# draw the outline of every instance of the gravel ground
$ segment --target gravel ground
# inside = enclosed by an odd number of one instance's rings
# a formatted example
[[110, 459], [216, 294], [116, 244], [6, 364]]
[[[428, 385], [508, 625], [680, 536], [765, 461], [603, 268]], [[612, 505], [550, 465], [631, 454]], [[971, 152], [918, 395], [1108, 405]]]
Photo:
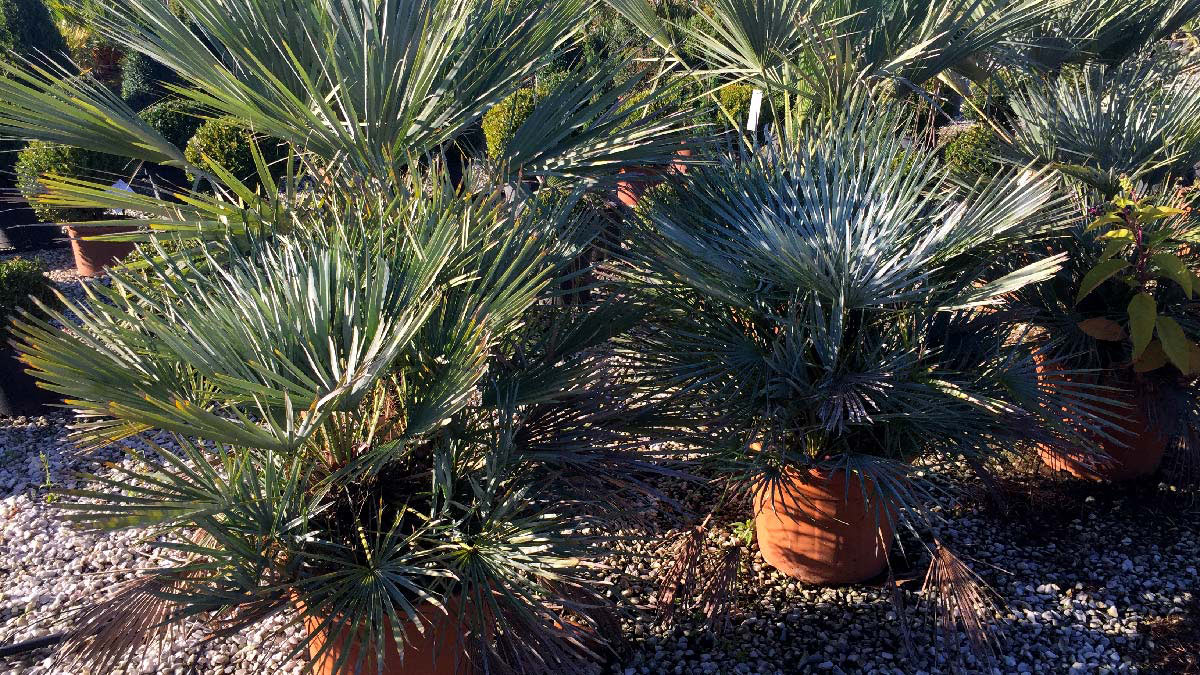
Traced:
[[[1083, 485], [1042, 476], [1012, 476], [1002, 503], [982, 502], [949, 514], [943, 537], [996, 592], [1003, 645], [992, 672], [1200, 672], [1196, 657], [1200, 649], [1200, 509], [1195, 496], [1167, 490], [1155, 482], [1120, 487]], [[738, 534], [736, 521], [749, 514], [734, 514], [710, 533], [706, 544], [718, 554], [737, 555], [743, 562], [734, 588], [729, 622], [719, 635], [708, 629], [699, 612], [683, 613], [670, 629], [654, 623], [656, 585], [670, 563], [668, 540], [678, 529], [656, 535], [634, 533], [610, 592], [618, 602], [626, 641], [607, 670], [618, 674], [859, 672], [908, 673], [990, 670], [952, 647], [938, 649], [927, 600], [919, 590], [924, 560], [900, 561], [899, 591], [905, 610], [898, 619], [892, 601], [894, 585], [884, 583], [831, 589], [807, 587], [773, 572]], [[137, 530], [101, 535], [75, 531], [54, 518], [55, 506], [45, 487], [79, 487], [76, 473], [117, 455], [78, 456], [66, 441], [65, 415], [0, 421], [0, 644], [31, 639], [58, 630], [46, 622], [84, 598], [99, 598], [140, 567], [157, 564]], [[282, 657], [299, 638], [295, 629], [280, 642], [274, 630], [288, 622], [286, 615], [236, 638], [205, 640], [204, 627], [197, 622], [161, 655], [155, 654], [125, 673], [227, 673], [298, 672], [303, 662]], [[43, 648], [16, 658], [0, 659], [0, 673], [70, 673], [53, 665], [53, 648]], [[78, 293], [68, 250], [47, 252], [52, 277], [66, 293]], [[922, 550], [910, 541], [907, 551]]]

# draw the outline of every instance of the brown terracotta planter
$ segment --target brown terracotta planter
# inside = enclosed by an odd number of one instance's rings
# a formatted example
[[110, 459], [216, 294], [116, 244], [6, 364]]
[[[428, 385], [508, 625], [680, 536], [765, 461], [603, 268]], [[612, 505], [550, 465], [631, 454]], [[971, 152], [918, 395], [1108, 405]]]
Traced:
[[[622, 169], [619, 173], [631, 176], [630, 178], [619, 181], [617, 187], [617, 195], [620, 202], [626, 206], [632, 208], [636, 205], [646, 190], [661, 182], [663, 174], [687, 174], [687, 165], [682, 161], [673, 161], [665, 170], [659, 167], [650, 167], [628, 171]], [[681, 149], [675, 154], [682, 159], [692, 156], [692, 149]]]
[[868, 484], [869, 504], [864, 500], [863, 482], [857, 473], [848, 476], [842, 469], [827, 474], [812, 470], [803, 474], [796, 472], [789, 484], [773, 492], [761, 485], [755, 496], [755, 522], [759, 548], [765, 560], [786, 575], [814, 584], [845, 584], [861, 582], [879, 575], [886, 567], [894, 531], [881, 506], [882, 502], [873, 485]]
[[406, 645], [402, 656], [393, 643], [388, 642], [381, 670], [373, 652], [364, 655], [360, 664], [359, 642], [352, 642], [349, 653], [340, 669], [334, 669], [342, 653], [341, 644], [334, 644], [326, 653], [318, 655], [328, 639], [321, 629], [321, 618], [304, 613], [304, 605], [298, 600], [292, 599], [302, 615], [306, 630], [315, 637], [309, 643], [309, 658], [315, 661], [311, 672], [315, 675], [469, 675], [474, 672], [467, 651], [467, 639], [462, 634], [457, 607], [449, 605], [445, 611], [427, 603], [419, 607], [423, 633], [410, 621], [404, 626]]
[[112, 265], [135, 250], [135, 245], [131, 242], [89, 241], [81, 238], [98, 235], [137, 231], [135, 226], [117, 227], [74, 225], [66, 228], [72, 246], [78, 274], [82, 277], [89, 277], [104, 274], [104, 268]]
[[[1166, 438], [1150, 425], [1143, 407], [1130, 390], [1104, 392], [1104, 396], [1113, 400], [1113, 405], [1095, 404], [1100, 410], [1099, 415], [1116, 426], [1107, 433], [1121, 442], [1117, 443], [1092, 432], [1078, 430], [1079, 435], [1094, 443], [1107, 457], [1098, 462], [1083, 448], [1076, 450], [1054, 448], [1044, 445], [1038, 447], [1039, 455], [1045, 464], [1053, 470], [1065, 471], [1078, 478], [1105, 481], [1124, 481], [1152, 475], [1160, 465], [1168, 443]], [[1039, 364], [1038, 371], [1041, 377], [1052, 385], [1057, 382], [1069, 385], [1074, 379], [1060, 373], [1061, 368]], [[1108, 386], [1121, 387], [1119, 382], [1099, 382]]]

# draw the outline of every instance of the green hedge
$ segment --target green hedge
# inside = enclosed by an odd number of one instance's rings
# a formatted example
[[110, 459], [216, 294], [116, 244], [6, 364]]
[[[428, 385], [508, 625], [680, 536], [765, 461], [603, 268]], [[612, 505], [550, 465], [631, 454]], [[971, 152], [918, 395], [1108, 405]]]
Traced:
[[532, 88], [523, 88], [517, 90], [485, 113], [482, 123], [488, 156], [495, 159], [501, 156], [512, 139], [517, 128], [528, 118], [543, 95], [544, 89], [540, 87], [536, 91]]
[[[19, 153], [16, 165], [17, 186], [27, 200], [41, 192], [40, 177], [48, 173], [67, 177], [88, 179], [111, 183], [121, 176], [127, 163], [125, 159], [102, 153], [40, 141], [33, 141]], [[96, 209], [81, 209], [50, 206], [34, 203], [33, 207], [39, 218], [46, 222], [72, 222], [98, 219], [103, 211]]]
[[162, 85], [176, 80], [175, 74], [171, 69], [136, 51], [129, 51], [123, 57], [121, 63], [121, 97], [135, 110], [141, 110], [163, 98], [166, 93]]
[[20, 309], [32, 312], [36, 307], [30, 296], [35, 297], [48, 306], [54, 306], [57, 302], [52, 285], [44, 273], [44, 266], [38, 261], [18, 257], [0, 261], [0, 338], [4, 338], [10, 321]]
[[993, 175], [1003, 168], [994, 156], [998, 148], [998, 140], [994, 131], [989, 125], [979, 123], [959, 133], [947, 142], [943, 149], [943, 159], [952, 172], [962, 177], [969, 179]]
[[189, 141], [194, 136], [204, 120], [197, 116], [190, 105], [186, 102], [178, 99], [165, 99], [144, 108], [138, 116], [178, 148], [186, 148]]
[[207, 156], [253, 189], [260, 184], [250, 144], [257, 142], [260, 152], [272, 170], [272, 176], [280, 176], [284, 169], [280, 160], [286, 157], [286, 151], [279, 142], [255, 134], [245, 122], [232, 117], [206, 119], [197, 129], [186, 145], [185, 158], [192, 164], [203, 167], [205, 163], [202, 156]]
[[6, 58], [9, 51], [28, 57], [33, 57], [40, 53], [52, 56], [67, 56], [67, 46], [42, 0], [0, 0], [0, 58]]
[[[68, 56], [67, 45], [42, 0], [0, 0], [0, 60], [8, 60], [10, 52], [27, 57], [35, 57], [39, 54], [56, 55], [64, 59]], [[0, 186], [10, 186], [18, 152], [23, 146], [22, 142], [0, 139]]]

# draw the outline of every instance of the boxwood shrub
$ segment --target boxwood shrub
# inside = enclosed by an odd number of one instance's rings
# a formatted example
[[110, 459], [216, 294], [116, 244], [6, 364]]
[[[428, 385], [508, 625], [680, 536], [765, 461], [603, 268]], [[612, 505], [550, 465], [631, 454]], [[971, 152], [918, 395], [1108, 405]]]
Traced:
[[121, 59], [121, 97], [135, 110], [142, 110], [160, 100], [166, 93], [162, 85], [177, 80], [176, 76], [171, 69], [136, 51], [130, 49]]
[[[0, 261], [0, 343], [4, 342], [9, 323], [19, 310], [34, 311], [36, 306], [31, 298], [36, 298], [49, 306], [54, 306], [57, 300], [53, 292], [53, 287], [45, 274], [45, 267], [40, 261], [18, 257]], [[3, 344], [0, 349], [7, 348], [7, 344]]]
[[998, 139], [993, 129], [986, 124], [977, 123], [957, 134], [947, 142], [943, 149], [943, 159], [952, 172], [964, 178], [973, 180], [982, 176], [994, 175], [1002, 167], [995, 157], [998, 146]]
[[189, 103], [180, 99], [168, 98], [148, 106], [138, 114], [141, 118], [178, 148], [186, 148], [189, 141], [196, 133], [203, 121], [195, 112]]
[[272, 176], [280, 176], [284, 169], [281, 160], [286, 157], [286, 151], [279, 142], [256, 134], [244, 121], [231, 117], [219, 117], [206, 120], [200, 124], [186, 145], [185, 158], [194, 165], [205, 166], [203, 157], [207, 156], [244, 182], [253, 190], [259, 185], [251, 145], [255, 140], [264, 159], [272, 169]]
[[520, 88], [485, 113], [482, 124], [488, 156], [495, 160], [500, 156], [511, 141], [516, 130], [530, 115], [542, 95], [543, 88], [539, 87], [536, 91], [534, 88]]

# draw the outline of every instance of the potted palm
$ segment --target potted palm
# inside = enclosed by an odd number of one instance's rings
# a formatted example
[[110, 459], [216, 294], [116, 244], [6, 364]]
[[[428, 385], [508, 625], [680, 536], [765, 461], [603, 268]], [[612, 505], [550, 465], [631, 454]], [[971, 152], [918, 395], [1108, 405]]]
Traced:
[[320, 200], [337, 210], [311, 210], [285, 234], [226, 241], [222, 258], [194, 264], [157, 251], [166, 261], [143, 274], [114, 269], [110, 286], [94, 285], [92, 301], [65, 304], [81, 320], [75, 332], [58, 331], [47, 319], [26, 318], [15, 330], [26, 358], [43, 381], [86, 415], [76, 440], [89, 447], [152, 430], [167, 432], [172, 442], [131, 454], [127, 466], [94, 477], [94, 487], [64, 494], [68, 517], [87, 527], [143, 527], [174, 563], [154, 569], [81, 615], [64, 649], [64, 656], [97, 665], [141, 655], [150, 633], [167, 633], [184, 617], [203, 612], [225, 630], [235, 630], [271, 613], [294, 610], [308, 631], [309, 656], [318, 672], [463, 673], [505, 665], [521, 672], [575, 672], [601, 642], [582, 640], [597, 602], [586, 586], [583, 559], [599, 556], [605, 524], [631, 492], [648, 455], [632, 453], [632, 434], [650, 433], [654, 421], [637, 390], [609, 376], [596, 348], [632, 324], [628, 306], [610, 302], [572, 311], [538, 302], [556, 269], [576, 255], [575, 246], [530, 246], [531, 240], [554, 241], [553, 218], [536, 206], [517, 213], [499, 197], [462, 201], [444, 175], [413, 175], [410, 194], [376, 216], [330, 225], [336, 213], [363, 213], [358, 195], [339, 186]]
[[[894, 530], [900, 525], [937, 528], [929, 507], [939, 502], [944, 482], [932, 465], [980, 468], [1027, 437], [1062, 446], [1062, 427], [1042, 411], [1059, 393], [1039, 382], [1027, 339], [996, 311], [982, 311], [1021, 287], [1052, 276], [1060, 256], [1009, 265], [1009, 251], [1056, 219], [1061, 203], [1050, 175], [1013, 171], [975, 187], [952, 182], [931, 156], [907, 148], [894, 132], [906, 123], [902, 117], [861, 105], [848, 121], [812, 128], [765, 158], [690, 172], [667, 199], [654, 192], [630, 244], [634, 251], [629, 283], [657, 311], [655, 329], [638, 334], [629, 358], [645, 353], [645, 368], [697, 398], [696, 408], [712, 418], [710, 448], [731, 481], [752, 497], [760, 551], [769, 564], [801, 580], [822, 583], [857, 583], [885, 571]], [[1052, 405], [1073, 408], [1076, 402], [1065, 397]]]
[[[172, 437], [63, 502], [84, 527], [147, 527], [173, 564], [150, 571], [75, 617], [64, 656], [97, 668], [141, 654], [148, 639], [190, 616], [208, 616], [220, 630], [234, 630], [273, 612], [294, 611], [307, 630], [312, 667], [327, 671], [386, 671], [401, 662], [413, 672], [507, 668], [519, 672], [573, 672], [601, 640], [579, 638], [595, 623], [583, 572], [603, 552], [594, 545], [637, 488], [650, 454], [629, 455], [630, 438], [657, 432], [645, 398], [604, 359], [603, 344], [636, 316], [614, 301], [564, 309], [555, 297], [559, 271], [595, 238], [595, 224], [571, 216], [581, 196], [594, 185], [612, 184], [621, 168], [669, 162], [683, 139], [680, 120], [643, 115], [650, 101], [619, 109], [620, 97], [644, 78], [610, 89], [604, 75], [569, 74], [516, 130], [482, 185], [457, 191], [439, 159], [449, 145], [578, 38], [583, 6], [579, 2], [425, 0], [414, 2], [291, 3], [286, 16], [253, 0], [125, 0], [98, 8], [96, 30], [180, 74], [177, 97], [215, 117], [232, 116], [287, 149], [282, 172], [251, 142], [254, 175], [249, 181], [206, 153], [188, 154], [107, 89], [53, 69], [0, 64], [0, 136], [35, 139], [184, 171], [194, 182], [167, 195], [118, 191], [91, 177], [41, 176], [35, 204], [131, 212], [146, 258], [124, 265], [68, 313], [79, 319], [68, 333], [34, 317], [18, 329], [23, 351], [47, 387], [65, 394], [80, 414], [77, 441], [91, 448], [158, 429]], [[571, 197], [542, 199], [525, 187], [552, 177]]]
[[[1105, 457], [1098, 465], [1079, 461], [1077, 450], [1042, 452], [1048, 466], [1092, 479], [1127, 480], [1155, 473], [1169, 444], [1185, 450], [1193, 446], [1197, 425], [1195, 392], [1200, 353], [1197, 343], [1196, 256], [1193, 246], [1199, 234], [1191, 206], [1195, 199], [1194, 190], [1176, 187], [1136, 188], [1126, 179], [1123, 192], [1109, 200], [1091, 204], [1088, 218], [1063, 241], [1070, 259], [1054, 280], [1040, 287], [1024, 290], [1019, 302], [1031, 311], [1030, 320], [1045, 329], [1045, 353], [1054, 364], [1043, 369], [1046, 378], [1062, 388], [1083, 380], [1105, 385], [1107, 400], [1085, 415], [1072, 419], [1082, 437], [1103, 449]], [[1095, 421], [1110, 421], [1108, 431], [1096, 429]], [[1076, 371], [1076, 375], [1063, 375], [1063, 366]]]

